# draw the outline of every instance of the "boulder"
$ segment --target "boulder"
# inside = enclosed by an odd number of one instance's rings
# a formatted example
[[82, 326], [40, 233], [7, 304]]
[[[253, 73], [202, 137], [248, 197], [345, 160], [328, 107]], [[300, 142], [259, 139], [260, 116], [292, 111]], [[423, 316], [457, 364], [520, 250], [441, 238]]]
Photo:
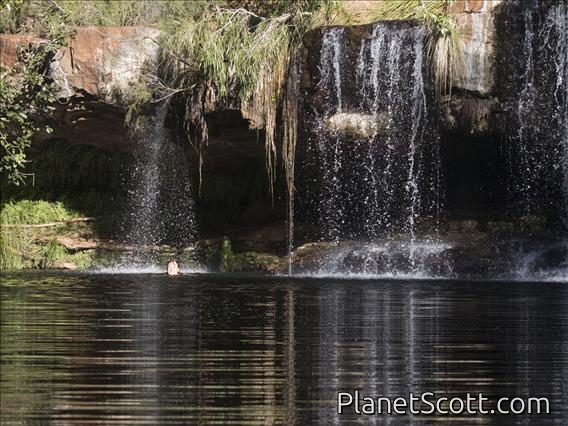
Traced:
[[384, 114], [372, 115], [374, 114], [352, 113], [339, 113], [331, 116], [326, 119], [326, 124], [329, 130], [346, 136], [366, 138], [369, 138], [385, 130], [388, 119]]
[[454, 220], [448, 222], [448, 226], [449, 230], [453, 232], [468, 233], [476, 232], [480, 226], [476, 220], [468, 219], [463, 219], [461, 220]]

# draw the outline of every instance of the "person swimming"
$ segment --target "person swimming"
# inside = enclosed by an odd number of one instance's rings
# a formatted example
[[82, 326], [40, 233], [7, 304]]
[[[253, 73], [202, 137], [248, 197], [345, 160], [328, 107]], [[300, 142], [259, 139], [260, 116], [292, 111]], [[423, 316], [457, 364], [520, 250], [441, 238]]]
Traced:
[[170, 260], [167, 264], [167, 274], [170, 276], [175, 276], [180, 274], [180, 270], [179, 265], [175, 258]]

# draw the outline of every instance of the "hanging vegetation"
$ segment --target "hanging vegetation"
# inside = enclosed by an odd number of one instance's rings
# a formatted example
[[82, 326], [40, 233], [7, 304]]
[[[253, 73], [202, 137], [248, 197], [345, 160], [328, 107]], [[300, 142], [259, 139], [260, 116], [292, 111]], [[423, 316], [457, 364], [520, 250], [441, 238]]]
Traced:
[[185, 96], [186, 102], [186, 127], [188, 135], [196, 134], [198, 140], [194, 142], [201, 169], [207, 140], [207, 126], [204, 115], [220, 105], [241, 110], [243, 117], [249, 120], [251, 129], [265, 128], [266, 168], [272, 194], [276, 171], [277, 112], [281, 106], [290, 57], [306, 31], [317, 26], [337, 21], [343, 15], [336, 13], [340, 8], [336, 2], [312, 1], [287, 2], [275, 1], [271, 2], [258, 2], [257, 10], [249, 4], [247, 8], [227, 8], [212, 4], [199, 14], [190, 13], [182, 14], [167, 22], [161, 42], [164, 58], [159, 80], [153, 84], [163, 93], [158, 99], [171, 95]]
[[294, 238], [294, 191], [295, 163], [297, 136], [298, 120], [298, 104], [300, 100], [298, 78], [299, 80], [298, 60], [294, 57], [290, 64], [283, 109], [284, 113], [283, 143], [282, 152], [286, 182], [287, 192], [287, 209], [288, 241], [288, 273], [291, 273]]
[[[201, 177], [208, 132], [204, 115], [218, 104], [241, 110], [244, 118], [249, 119], [251, 128], [266, 128], [266, 166], [271, 189], [274, 183], [276, 166], [276, 115], [281, 104], [290, 54], [300, 41], [303, 34], [310, 29], [324, 24], [345, 23], [348, 19], [339, 2], [322, 0], [300, 0], [292, 2], [285, 0], [165, 0], [161, 1], [139, 0], [110, 1], [102, 0], [89, 1], [71, 0], [60, 2], [50, 0], [6, 0], [0, 10], [2, 32], [27, 32], [49, 39], [70, 35], [75, 27], [83, 25], [141, 25], [161, 28], [162, 36], [157, 41], [163, 49], [163, 61], [156, 73], [149, 74], [126, 117], [131, 120], [136, 109], [141, 110], [149, 102], [158, 102], [175, 95], [183, 99], [186, 105], [185, 126], [199, 157], [199, 172]], [[26, 140], [20, 144], [24, 150], [37, 129], [25, 129]], [[25, 160], [12, 156], [10, 162], [21, 168]], [[23, 116], [16, 113], [14, 120]]]
[[464, 47], [463, 40], [455, 22], [447, 13], [443, 14], [437, 15], [430, 14], [428, 20], [429, 30], [427, 42], [427, 51], [430, 62], [434, 71], [436, 84], [436, 92], [439, 99], [446, 95], [451, 95], [451, 89], [453, 84], [463, 77], [465, 70]]

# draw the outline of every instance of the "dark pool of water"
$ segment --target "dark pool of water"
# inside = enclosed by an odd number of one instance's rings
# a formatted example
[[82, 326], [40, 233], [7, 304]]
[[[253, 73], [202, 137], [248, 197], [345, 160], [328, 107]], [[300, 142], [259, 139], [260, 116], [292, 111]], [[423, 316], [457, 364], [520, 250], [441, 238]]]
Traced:
[[[157, 275], [103, 275], [19, 273], [2, 275], [1, 306], [1, 415], [3, 424], [206, 424], [217, 423], [256, 424], [328, 424], [357, 421], [381, 424], [428, 424], [442, 421], [447, 424], [568, 424], [568, 285], [560, 283], [488, 283], [405, 281], [349, 281], [215, 275], [189, 275], [173, 278]], [[493, 406], [498, 397], [547, 397], [550, 401], [551, 415], [487, 416], [362, 416], [336, 414], [336, 392], [356, 390], [368, 396], [407, 396], [409, 392], [434, 392], [437, 397], [483, 392]]]

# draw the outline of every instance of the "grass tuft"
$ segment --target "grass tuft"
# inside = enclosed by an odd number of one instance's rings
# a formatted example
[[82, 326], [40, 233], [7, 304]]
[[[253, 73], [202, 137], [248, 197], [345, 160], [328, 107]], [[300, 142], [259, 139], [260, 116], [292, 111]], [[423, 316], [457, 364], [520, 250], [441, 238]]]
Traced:
[[429, 24], [430, 29], [427, 41], [427, 53], [431, 64], [435, 74], [436, 86], [436, 92], [439, 99], [446, 95], [451, 95], [451, 91], [452, 85], [464, 75], [465, 69], [464, 44], [460, 33], [454, 20], [448, 15], [441, 15], [436, 17], [431, 17]]
[[68, 220], [78, 216], [77, 212], [68, 210], [61, 202], [34, 201], [28, 200], [23, 200], [18, 202], [12, 201], [3, 204], [0, 210], [0, 224], [37, 224]]
[[211, 104], [237, 105], [253, 129], [265, 128], [266, 132], [265, 146], [267, 171], [271, 193], [275, 179], [276, 161], [277, 113], [282, 104], [287, 73], [291, 56], [306, 31], [327, 23], [339, 23], [347, 18], [337, 2], [285, 2], [275, 2], [279, 6], [261, 15], [243, 8], [227, 8], [208, 4], [198, 13], [187, 11], [164, 22], [162, 44], [164, 56], [159, 79], [154, 81], [158, 89], [165, 89], [159, 99], [181, 92], [187, 99], [186, 128], [195, 127], [200, 140], [195, 145], [201, 159], [207, 144], [207, 130], [204, 115]]
[[66, 209], [62, 203], [58, 202], [52, 203], [44, 201], [37, 201], [23, 200], [17, 202], [11, 201], [3, 204], [0, 210], [0, 270], [48, 267], [54, 260], [58, 260], [62, 253], [60, 249], [55, 246], [53, 241], [46, 245], [36, 241], [40, 231], [21, 226], [69, 220], [77, 216], [77, 212]]
[[439, 15], [445, 12], [445, 8], [448, 3], [446, 0], [397, 0], [395, 1], [387, 1], [382, 3], [372, 11], [370, 12], [369, 17], [372, 21], [424, 19], [425, 15], [430, 14]]

